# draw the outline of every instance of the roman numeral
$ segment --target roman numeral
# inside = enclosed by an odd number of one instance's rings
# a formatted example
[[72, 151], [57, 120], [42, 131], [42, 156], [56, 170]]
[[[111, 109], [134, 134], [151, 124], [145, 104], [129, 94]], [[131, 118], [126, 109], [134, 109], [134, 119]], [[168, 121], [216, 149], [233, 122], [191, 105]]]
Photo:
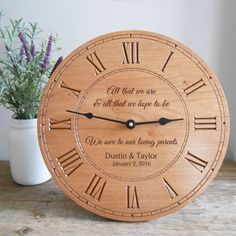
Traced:
[[62, 155], [58, 157], [57, 158], [58, 162], [60, 165], [63, 171], [66, 175], [66, 177], [68, 177], [84, 163], [80, 161], [81, 159], [75, 148], [72, 149]]
[[188, 151], [187, 156], [185, 158], [187, 161], [199, 171], [202, 173], [206, 167], [208, 163], [209, 162], [205, 161], [194, 155]]
[[60, 87], [71, 91], [76, 97], [78, 97], [81, 91], [77, 89], [70, 87], [64, 82], [63, 81], [60, 83]]
[[100, 201], [101, 197], [105, 187], [106, 183], [106, 181], [104, 180], [99, 176], [95, 174], [90, 183], [85, 192], [87, 194], [96, 200]]
[[174, 53], [174, 52], [171, 51], [167, 59], [164, 64], [163, 69], [162, 67], [162, 72], [164, 72], [167, 65], [170, 59]]
[[122, 60], [122, 64], [139, 64], [139, 42], [122, 42], [123, 50], [124, 55]]
[[94, 69], [95, 75], [97, 75], [102, 72], [106, 69], [97, 55], [95, 51], [94, 52], [86, 57], [86, 58], [91, 65], [92, 65]]
[[50, 118], [49, 121], [49, 130], [61, 129], [65, 129], [70, 130], [71, 128], [71, 118], [60, 120], [58, 120]]
[[165, 178], [163, 178], [163, 181], [168, 193], [171, 200], [178, 196], [177, 192], [173, 189], [173, 187], [169, 184]]
[[216, 117], [194, 117], [194, 131], [197, 130], [215, 130], [217, 129], [216, 122]]
[[204, 79], [201, 79], [191, 85], [184, 89], [183, 90], [186, 96], [190, 95], [191, 94], [197, 90], [204, 86], [206, 86], [206, 85], [203, 80]]
[[127, 208], [132, 209], [139, 209], [140, 207], [137, 193], [137, 189], [136, 186], [132, 187], [131, 186], [127, 186], [126, 188], [127, 194]]

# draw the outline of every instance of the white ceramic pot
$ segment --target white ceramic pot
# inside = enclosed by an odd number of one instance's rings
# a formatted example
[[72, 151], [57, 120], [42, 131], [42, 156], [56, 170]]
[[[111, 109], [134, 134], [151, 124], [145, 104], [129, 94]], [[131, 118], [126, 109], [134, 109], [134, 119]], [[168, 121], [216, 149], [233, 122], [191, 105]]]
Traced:
[[16, 183], [23, 185], [35, 185], [43, 183], [49, 180], [51, 176], [46, 166], [42, 157], [38, 142], [37, 129], [37, 119], [22, 120], [12, 119], [11, 124], [11, 128], [9, 140], [9, 155], [11, 171], [13, 179]]

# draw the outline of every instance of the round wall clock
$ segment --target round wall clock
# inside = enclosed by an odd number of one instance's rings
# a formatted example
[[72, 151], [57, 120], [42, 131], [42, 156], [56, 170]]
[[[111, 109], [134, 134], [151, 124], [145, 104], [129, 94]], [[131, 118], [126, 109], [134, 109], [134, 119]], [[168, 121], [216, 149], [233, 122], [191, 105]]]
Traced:
[[226, 100], [222, 89], [216, 77], [206, 64], [192, 51], [181, 43], [162, 35], [141, 31], [124, 31], [103, 35], [88, 42], [72, 52], [59, 66], [52, 75], [44, 91], [38, 115], [38, 133], [41, 150], [45, 161], [55, 181], [63, 192], [78, 204], [90, 211], [107, 218], [124, 221], [143, 221], [162, 216], [178, 210], [191, 201], [206, 188], [217, 173], [223, 161], [227, 147], [229, 135], [229, 116]]

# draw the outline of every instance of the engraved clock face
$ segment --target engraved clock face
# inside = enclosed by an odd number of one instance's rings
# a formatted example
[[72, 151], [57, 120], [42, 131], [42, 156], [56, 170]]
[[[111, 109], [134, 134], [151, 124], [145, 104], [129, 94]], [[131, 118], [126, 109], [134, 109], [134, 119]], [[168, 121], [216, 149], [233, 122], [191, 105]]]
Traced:
[[227, 148], [229, 133], [229, 117], [227, 105], [221, 86], [213, 73], [197, 55], [180, 43], [167, 37], [154, 33], [139, 31], [123, 31], [104, 35], [88, 42], [71, 53], [54, 72], [45, 88], [40, 107], [38, 119], [38, 132], [40, 145], [44, 159], [54, 179], [62, 190], [73, 200], [81, 206], [97, 214], [108, 218], [125, 221], [144, 221], [167, 214], [181, 208], [201, 193], [215, 176], [221, 165]]

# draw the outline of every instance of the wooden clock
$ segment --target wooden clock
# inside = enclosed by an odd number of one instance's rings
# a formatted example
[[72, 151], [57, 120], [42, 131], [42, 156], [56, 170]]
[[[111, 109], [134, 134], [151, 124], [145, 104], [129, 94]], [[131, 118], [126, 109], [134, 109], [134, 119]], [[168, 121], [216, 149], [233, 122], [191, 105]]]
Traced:
[[209, 184], [217, 173], [223, 161], [227, 147], [229, 136], [229, 115], [226, 100], [222, 89], [216, 77], [206, 64], [192, 51], [181, 43], [162, 35], [141, 31], [125, 31], [107, 34], [91, 40], [72, 52], [59, 66], [52, 75], [44, 91], [38, 115], [38, 133], [41, 150], [45, 161], [55, 181], [63, 192], [78, 204], [90, 211], [104, 217], [122, 221], [144, 221], [168, 214], [181, 208], [201, 193]]

